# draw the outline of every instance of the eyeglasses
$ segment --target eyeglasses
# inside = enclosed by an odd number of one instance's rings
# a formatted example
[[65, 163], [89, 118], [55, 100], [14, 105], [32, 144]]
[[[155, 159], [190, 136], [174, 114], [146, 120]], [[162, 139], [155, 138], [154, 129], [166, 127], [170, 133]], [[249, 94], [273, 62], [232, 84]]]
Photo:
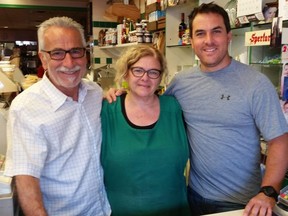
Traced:
[[156, 79], [161, 75], [161, 71], [157, 69], [153, 69], [147, 70], [147, 71], [140, 67], [131, 67], [130, 69], [132, 73], [135, 77], [143, 77], [146, 72], [147, 74], [147, 76], [152, 79]]
[[66, 56], [67, 53], [69, 53], [72, 58], [75, 59], [82, 58], [85, 54], [85, 48], [73, 48], [69, 50], [57, 49], [49, 51], [42, 50], [40, 51], [48, 53], [51, 59], [54, 60], [63, 60]]

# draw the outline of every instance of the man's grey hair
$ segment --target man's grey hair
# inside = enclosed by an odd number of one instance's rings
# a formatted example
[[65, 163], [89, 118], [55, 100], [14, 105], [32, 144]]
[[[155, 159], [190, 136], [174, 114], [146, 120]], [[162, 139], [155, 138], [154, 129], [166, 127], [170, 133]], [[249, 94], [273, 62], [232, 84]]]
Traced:
[[54, 26], [66, 28], [73, 28], [77, 30], [80, 34], [82, 39], [83, 47], [87, 46], [86, 45], [86, 41], [84, 35], [84, 30], [82, 25], [72, 19], [68, 17], [62, 16], [64, 17], [54, 17], [47, 20], [42, 23], [38, 26], [37, 37], [38, 35], [38, 43], [39, 51], [44, 50], [45, 46], [44, 41], [44, 35], [47, 29]]

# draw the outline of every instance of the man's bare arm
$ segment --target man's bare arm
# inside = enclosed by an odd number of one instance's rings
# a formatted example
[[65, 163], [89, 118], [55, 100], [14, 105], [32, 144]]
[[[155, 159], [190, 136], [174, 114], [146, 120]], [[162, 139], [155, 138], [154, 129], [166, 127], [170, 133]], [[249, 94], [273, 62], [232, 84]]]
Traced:
[[[263, 178], [262, 185], [260, 186], [271, 186], [279, 193], [281, 186], [282, 180], [283, 180], [288, 167], [288, 134], [286, 133], [268, 142], [268, 154], [266, 163], [266, 167], [265, 174]], [[273, 198], [267, 196], [262, 193], [259, 193], [254, 197], [250, 200], [246, 207], [243, 215], [246, 216], [258, 216], [272, 216], [272, 210], [276, 202]]]
[[40, 189], [39, 179], [36, 178], [32, 176], [24, 175], [17, 175], [19, 176], [15, 176], [15, 178], [17, 193], [20, 204], [20, 205], [25, 216], [47, 216], [46, 210], [45, 210]]
[[116, 97], [121, 95], [122, 94], [127, 90], [123, 89], [119, 89], [111, 88], [105, 93], [104, 98], [108, 100], [109, 103], [111, 103], [115, 101], [116, 101]]

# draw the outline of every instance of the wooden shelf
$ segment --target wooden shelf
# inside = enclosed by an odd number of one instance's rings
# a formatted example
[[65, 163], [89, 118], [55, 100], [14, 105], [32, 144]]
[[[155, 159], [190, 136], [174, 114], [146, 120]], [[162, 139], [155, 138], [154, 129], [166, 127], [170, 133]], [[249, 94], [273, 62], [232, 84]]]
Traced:
[[135, 21], [140, 18], [140, 10], [134, 5], [126, 5], [122, 3], [113, 3], [111, 6], [106, 9], [105, 13], [108, 14], [113, 15], [111, 16], [124, 17], [129, 18]]
[[104, 46], [100, 46], [99, 49], [103, 50], [103, 51], [108, 53], [114, 57], [115, 58], [119, 58], [119, 57], [122, 53], [124, 49], [128, 47], [140, 45], [140, 44], [147, 45], [152, 45], [152, 43], [141, 43], [136, 42], [132, 43], [127, 43], [115, 45]]
[[185, 48], [191, 48], [191, 44], [187, 44], [183, 45], [174, 44], [172, 45], [168, 45], [165, 47], [170, 48], [174, 47]]
[[107, 49], [122, 48], [132, 46], [140, 44], [140, 43], [135, 42], [133, 43], [127, 43], [114, 45], [102, 46], [98, 47], [101, 49]]

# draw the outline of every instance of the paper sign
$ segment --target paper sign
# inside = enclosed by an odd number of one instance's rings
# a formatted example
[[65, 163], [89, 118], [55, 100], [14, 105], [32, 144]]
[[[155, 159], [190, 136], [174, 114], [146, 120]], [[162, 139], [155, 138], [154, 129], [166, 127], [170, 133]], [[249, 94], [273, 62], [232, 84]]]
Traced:
[[256, 14], [262, 12], [262, 1], [256, 0], [240, 0], [242, 1], [237, 1], [237, 17], [239, 17], [247, 15]]
[[288, 1], [286, 0], [279, 0], [279, 11], [278, 16], [283, 18], [283, 20], [287, 20], [288, 18]]
[[256, 31], [248, 32], [245, 33], [245, 46], [257, 46], [270, 45], [271, 31], [271, 29], [267, 29], [267, 30]]
[[288, 28], [283, 27], [282, 30], [282, 39], [281, 43], [284, 44], [288, 44]]

